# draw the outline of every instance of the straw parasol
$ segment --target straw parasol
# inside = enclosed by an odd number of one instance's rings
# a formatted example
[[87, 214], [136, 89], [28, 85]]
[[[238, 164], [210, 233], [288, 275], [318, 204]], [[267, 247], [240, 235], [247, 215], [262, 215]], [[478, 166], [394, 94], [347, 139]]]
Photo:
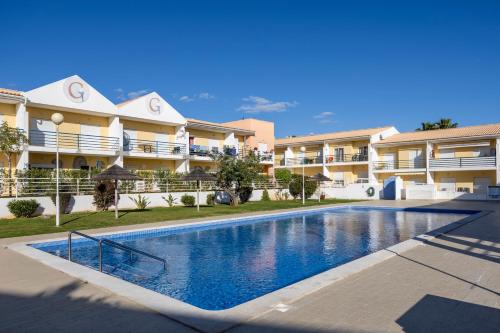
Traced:
[[200, 206], [199, 199], [201, 186], [201, 182], [204, 181], [214, 181], [218, 179], [213, 175], [205, 172], [202, 168], [196, 168], [186, 175], [182, 177], [182, 180], [187, 181], [197, 181], [197, 209], [199, 212]]
[[141, 178], [127, 170], [115, 164], [97, 175], [93, 176], [92, 179], [97, 181], [110, 180], [114, 180], [115, 184], [115, 219], [119, 218], [118, 217], [118, 180], [140, 180]]
[[320, 202], [321, 198], [321, 194], [320, 183], [323, 182], [327, 181], [331, 181], [333, 180], [329, 178], [320, 173], [317, 173], [317, 174], [309, 178], [312, 180], [316, 181], [318, 184], [318, 188], [319, 192], [318, 197], [318, 202]]

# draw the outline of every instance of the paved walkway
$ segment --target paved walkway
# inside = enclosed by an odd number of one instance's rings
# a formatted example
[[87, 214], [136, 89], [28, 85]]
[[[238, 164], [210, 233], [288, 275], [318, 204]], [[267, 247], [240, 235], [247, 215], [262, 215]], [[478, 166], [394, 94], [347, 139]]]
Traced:
[[[347, 278], [289, 304], [289, 310], [285, 312], [273, 310], [228, 331], [235, 332], [358, 332], [500, 332], [500, 203], [449, 201], [451, 202], [410, 201], [390, 202], [370, 202], [375, 205], [415, 206], [494, 210], [491, 214], [420, 246]], [[0, 254], [0, 332], [38, 331], [108, 331], [133, 332], [142, 331], [193, 332], [190, 328], [155, 313], [139, 305], [97, 287], [82, 282], [2, 247]], [[0, 245], [32, 239], [54, 238], [53, 234], [49, 235], [0, 240]]]

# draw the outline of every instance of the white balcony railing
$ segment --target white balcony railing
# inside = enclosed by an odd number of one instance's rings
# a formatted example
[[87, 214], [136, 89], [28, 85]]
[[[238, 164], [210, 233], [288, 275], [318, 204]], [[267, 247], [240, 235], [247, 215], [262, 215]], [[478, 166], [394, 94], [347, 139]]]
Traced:
[[471, 157], [449, 158], [434, 158], [429, 160], [430, 169], [442, 169], [449, 168], [451, 169], [460, 168], [489, 167], [496, 167], [496, 156], [481, 156], [479, 157]]
[[[68, 149], [91, 150], [102, 150], [115, 151], [119, 149], [119, 138], [115, 137], [100, 136], [80, 134], [60, 132], [59, 135], [59, 147]], [[56, 147], [57, 132], [32, 130], [30, 132], [29, 139], [30, 145], [52, 148]]]

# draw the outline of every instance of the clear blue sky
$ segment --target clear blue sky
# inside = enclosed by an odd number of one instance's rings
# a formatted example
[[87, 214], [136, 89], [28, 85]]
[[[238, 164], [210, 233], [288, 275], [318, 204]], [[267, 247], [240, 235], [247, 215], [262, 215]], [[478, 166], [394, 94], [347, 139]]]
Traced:
[[39, 1], [7, 1], [1, 0], [0, 86], [22, 90], [27, 90], [77, 73], [114, 102], [148, 91], [157, 91], [184, 115], [214, 121], [227, 121], [247, 116], [276, 121], [277, 136], [326, 132], [393, 124], [403, 131], [415, 129], [422, 122], [449, 116], [462, 125], [500, 122], [500, 1], [338, 1], [116, 1], [79, 1], [75, 2]]

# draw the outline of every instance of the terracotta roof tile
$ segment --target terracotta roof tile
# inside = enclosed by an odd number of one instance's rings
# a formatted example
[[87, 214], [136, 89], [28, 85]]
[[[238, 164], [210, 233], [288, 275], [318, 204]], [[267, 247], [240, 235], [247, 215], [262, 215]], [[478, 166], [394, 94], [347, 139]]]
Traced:
[[392, 127], [388, 126], [386, 127], [372, 128], [338, 132], [328, 133], [313, 135], [305, 136], [301, 136], [286, 138], [280, 138], [276, 140], [276, 145], [283, 145], [305, 143], [311, 142], [332, 140], [341, 139], [346, 139], [358, 137], [368, 137], [384, 131]]
[[495, 124], [491, 124], [472, 126], [462, 127], [447, 129], [424, 131], [407, 132], [396, 134], [378, 142], [378, 144], [393, 143], [399, 143], [417, 141], [421, 141], [442, 139], [463, 138], [486, 136], [500, 136], [500, 123]]
[[4, 88], [0, 88], [0, 94], [15, 96], [23, 96], [23, 93], [20, 91], [18, 91], [10, 89]]

